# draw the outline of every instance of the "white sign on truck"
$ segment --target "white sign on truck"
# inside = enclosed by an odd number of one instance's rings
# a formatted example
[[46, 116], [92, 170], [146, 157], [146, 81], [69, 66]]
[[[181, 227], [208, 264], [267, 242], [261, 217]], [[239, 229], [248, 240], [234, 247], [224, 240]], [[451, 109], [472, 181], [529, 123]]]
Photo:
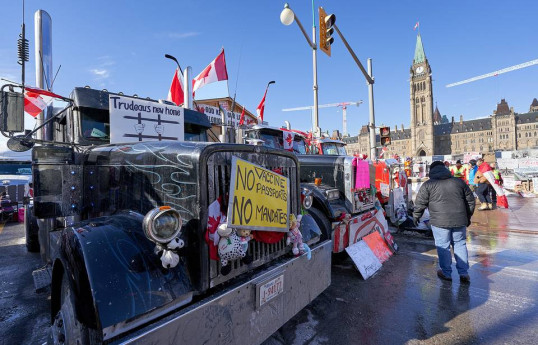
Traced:
[[[110, 143], [119, 143], [145, 141], [154, 141], [171, 140], [184, 141], [184, 111], [181, 107], [133, 98], [116, 95], [109, 95], [109, 101], [110, 123]], [[92, 135], [99, 136], [99, 133], [92, 133]]]

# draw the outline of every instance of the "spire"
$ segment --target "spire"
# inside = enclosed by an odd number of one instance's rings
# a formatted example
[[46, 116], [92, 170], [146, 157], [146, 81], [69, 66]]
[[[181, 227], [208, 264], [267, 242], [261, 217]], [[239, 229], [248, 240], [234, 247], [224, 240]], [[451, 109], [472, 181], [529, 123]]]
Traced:
[[425, 61], [425, 55], [423, 46], [420, 34], [418, 34], [417, 37], [415, 52], [413, 64], [417, 64]]
[[434, 110], [433, 120], [434, 124], [438, 124], [442, 123], [442, 117], [439, 111], [436, 102], [435, 112]]

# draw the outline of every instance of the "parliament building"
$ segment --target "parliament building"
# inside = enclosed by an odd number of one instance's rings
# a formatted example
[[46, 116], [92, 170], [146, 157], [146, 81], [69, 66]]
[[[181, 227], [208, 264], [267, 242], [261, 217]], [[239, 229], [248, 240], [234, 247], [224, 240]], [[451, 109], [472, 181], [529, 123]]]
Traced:
[[[432, 73], [431, 67], [425, 54], [420, 34], [418, 34], [413, 62], [410, 71], [410, 128], [398, 127], [391, 128], [391, 145], [388, 145], [384, 157], [388, 158], [397, 155], [401, 157], [408, 157], [442, 155], [457, 155], [469, 152], [489, 153], [501, 150], [516, 150], [532, 148], [538, 148], [538, 100], [534, 98], [527, 113], [518, 114], [503, 98], [491, 115], [485, 118], [464, 121], [462, 114], [458, 119], [442, 117], [436, 105], [434, 111]], [[364, 153], [368, 154], [370, 150], [368, 125], [361, 128], [358, 136], [343, 138], [347, 145], [348, 154]], [[376, 146], [380, 146], [378, 134], [378, 142]]]

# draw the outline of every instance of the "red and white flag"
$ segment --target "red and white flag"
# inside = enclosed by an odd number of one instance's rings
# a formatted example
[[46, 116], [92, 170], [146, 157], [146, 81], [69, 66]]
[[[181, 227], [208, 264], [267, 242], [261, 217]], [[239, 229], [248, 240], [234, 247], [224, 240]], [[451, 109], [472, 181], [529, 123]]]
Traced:
[[415, 25], [413, 30], [415, 30], [419, 28], [419, 21], [417, 21]]
[[383, 158], [385, 153], [388, 150], [387, 147], [383, 147], [381, 150], [380, 155], [379, 153], [379, 158]]
[[178, 106], [184, 103], [184, 95], [183, 80], [183, 76], [179, 68], [176, 68], [172, 82], [170, 88], [168, 95], [168, 100], [173, 102]]
[[224, 50], [223, 48], [221, 52], [198, 76], [193, 79], [193, 92], [207, 84], [215, 82], [224, 80], [228, 80], [228, 76], [226, 66]]
[[24, 111], [34, 117], [37, 117], [42, 111], [45, 108], [52, 102], [54, 98], [63, 99], [64, 97], [58, 95], [52, 92], [37, 88], [29, 87], [25, 87], [24, 104]]
[[265, 101], [268, 88], [266, 88], [266, 90], [262, 99], [260, 103], [256, 109], [257, 114], [258, 118], [258, 123], [262, 123], [263, 121], [264, 111], [265, 105]]
[[283, 130], [283, 148], [286, 150], [294, 152], [293, 151], [293, 146], [295, 133], [290, 131]]
[[245, 115], [245, 107], [243, 107], [242, 114], [241, 112], [239, 124], [240, 126], [243, 125], [244, 125]]

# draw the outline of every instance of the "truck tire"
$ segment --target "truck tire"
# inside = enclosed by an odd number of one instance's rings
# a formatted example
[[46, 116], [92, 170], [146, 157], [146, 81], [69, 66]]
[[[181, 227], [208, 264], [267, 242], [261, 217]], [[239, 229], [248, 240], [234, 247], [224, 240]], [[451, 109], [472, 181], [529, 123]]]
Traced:
[[51, 336], [52, 344], [56, 345], [65, 344], [90, 345], [101, 344], [102, 342], [95, 336], [96, 332], [88, 328], [77, 320], [74, 305], [75, 305], [74, 294], [68, 280], [67, 274], [63, 273], [60, 297], [61, 307], [55, 317], [51, 326]]
[[329, 220], [322, 211], [314, 207], [310, 207], [312, 208], [308, 209], [309, 214], [313, 217], [315, 221], [320, 228], [321, 232], [321, 235], [320, 240], [324, 241], [325, 240], [330, 240], [331, 238], [331, 223]]
[[25, 211], [25, 221], [24, 223], [26, 239], [26, 245], [28, 252], [39, 252], [40, 250], [39, 239], [38, 235], [39, 229], [36, 218], [30, 215], [27, 215]]

